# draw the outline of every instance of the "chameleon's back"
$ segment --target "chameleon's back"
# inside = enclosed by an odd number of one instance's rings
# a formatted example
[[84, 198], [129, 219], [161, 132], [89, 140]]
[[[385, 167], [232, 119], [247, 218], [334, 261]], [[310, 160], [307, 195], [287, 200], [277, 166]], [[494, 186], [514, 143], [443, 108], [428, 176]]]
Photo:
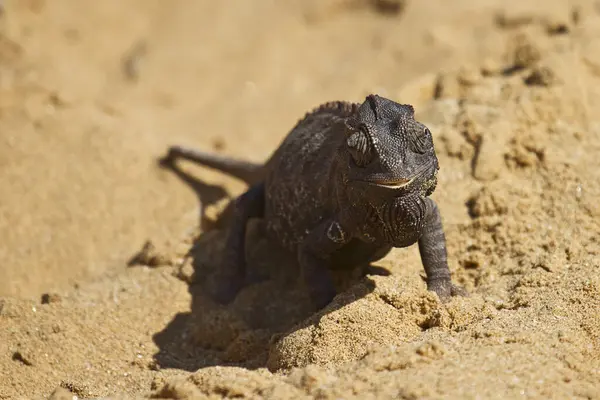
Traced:
[[303, 239], [308, 231], [313, 228], [323, 219], [330, 215], [332, 210], [331, 173], [337, 150], [341, 144], [345, 142], [343, 119], [352, 113], [356, 106], [349, 103], [336, 102], [325, 104], [309, 114], [294, 127], [265, 165], [265, 219], [267, 232], [272, 238], [291, 250]]

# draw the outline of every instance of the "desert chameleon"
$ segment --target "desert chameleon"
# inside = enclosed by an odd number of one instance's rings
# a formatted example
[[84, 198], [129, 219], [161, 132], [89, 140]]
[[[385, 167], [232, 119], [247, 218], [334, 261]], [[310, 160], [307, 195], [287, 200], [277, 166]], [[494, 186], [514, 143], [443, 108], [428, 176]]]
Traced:
[[381, 259], [394, 247], [407, 247], [417, 243], [426, 275], [427, 287], [445, 301], [455, 295], [466, 295], [465, 290], [452, 282], [447, 260], [446, 240], [438, 207], [430, 197], [436, 186], [439, 166], [430, 129], [414, 119], [414, 110], [411, 105], [401, 104], [377, 95], [368, 95], [362, 104], [336, 101], [323, 104], [305, 115], [290, 132], [268, 160], [261, 165], [177, 146], [171, 147], [164, 160], [171, 162], [178, 158], [186, 159], [236, 176], [249, 184], [248, 190], [236, 199], [226, 246], [222, 277], [215, 294], [218, 301], [228, 304], [243, 287], [246, 272], [245, 241], [247, 223], [250, 218], [262, 218], [267, 236], [297, 255], [304, 281], [316, 306], [323, 307], [336, 295], [330, 268], [351, 268]]

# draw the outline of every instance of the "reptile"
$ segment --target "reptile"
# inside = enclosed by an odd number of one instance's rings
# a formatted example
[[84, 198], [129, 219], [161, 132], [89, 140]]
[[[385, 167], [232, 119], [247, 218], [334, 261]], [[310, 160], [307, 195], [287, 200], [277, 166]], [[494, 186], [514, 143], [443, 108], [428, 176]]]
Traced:
[[214, 296], [217, 301], [225, 304], [232, 301], [244, 285], [246, 273], [245, 242], [247, 221], [252, 218], [263, 218], [266, 236], [297, 256], [302, 278], [316, 307], [325, 307], [336, 295], [331, 268], [351, 268], [376, 261], [387, 255], [392, 248], [404, 248], [417, 243], [426, 276], [427, 289], [435, 293], [445, 302], [457, 295], [468, 295], [463, 288], [453, 283], [447, 261], [446, 241], [439, 209], [430, 196], [436, 188], [439, 165], [430, 130], [415, 119], [413, 105], [399, 103], [372, 93], [360, 103], [334, 101], [321, 104], [299, 120], [265, 163], [258, 164], [179, 146], [171, 146], [162, 161], [173, 162], [177, 159], [185, 159], [229, 174], [246, 182], [249, 189], [233, 200], [232, 218], [227, 235], [221, 275]]

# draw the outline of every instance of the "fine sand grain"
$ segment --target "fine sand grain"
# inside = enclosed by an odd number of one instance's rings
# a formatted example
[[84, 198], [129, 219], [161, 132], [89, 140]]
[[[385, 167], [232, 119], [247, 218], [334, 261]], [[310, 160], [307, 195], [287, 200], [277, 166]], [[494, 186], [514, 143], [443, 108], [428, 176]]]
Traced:
[[[595, 1], [292, 0], [288, 1], [6, 0], [0, 11], [0, 398], [117, 398], [216, 399], [221, 398], [600, 399], [600, 9]], [[173, 169], [159, 168], [157, 161], [171, 144], [182, 144], [256, 161], [264, 160], [303, 113], [322, 102], [339, 99], [359, 102], [370, 92], [415, 105], [417, 116], [433, 133], [441, 168], [435, 198], [443, 214], [453, 278], [472, 294], [443, 304], [425, 288], [418, 248], [398, 249], [365, 271], [335, 272], [339, 295], [326, 308], [315, 313], [299, 281], [296, 260], [272, 247], [253, 222], [248, 235], [250, 272], [257, 278], [227, 307], [215, 305], [205, 294], [222, 254], [227, 201], [244, 190], [243, 184], [228, 176], [182, 162]]]

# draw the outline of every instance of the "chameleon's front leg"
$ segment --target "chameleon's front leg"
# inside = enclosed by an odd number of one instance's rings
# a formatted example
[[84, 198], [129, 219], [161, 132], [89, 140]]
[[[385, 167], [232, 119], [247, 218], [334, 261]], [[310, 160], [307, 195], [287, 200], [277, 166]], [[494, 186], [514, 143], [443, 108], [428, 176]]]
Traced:
[[303, 279], [309, 291], [315, 306], [320, 309], [327, 305], [336, 295], [335, 287], [333, 281], [330, 270], [331, 258], [333, 252], [349, 242], [350, 236], [348, 232], [335, 220], [330, 219], [323, 222], [310, 232], [298, 248], [298, 258]]
[[431, 198], [426, 198], [425, 202], [426, 208], [425, 219], [425, 223], [422, 234], [418, 242], [419, 250], [427, 277], [427, 284], [428, 290], [435, 292], [441, 300], [446, 301], [452, 296], [460, 295], [463, 296], [467, 295], [466, 291], [462, 288], [452, 283], [449, 269], [447, 261], [446, 241], [439, 210], [435, 202]]

